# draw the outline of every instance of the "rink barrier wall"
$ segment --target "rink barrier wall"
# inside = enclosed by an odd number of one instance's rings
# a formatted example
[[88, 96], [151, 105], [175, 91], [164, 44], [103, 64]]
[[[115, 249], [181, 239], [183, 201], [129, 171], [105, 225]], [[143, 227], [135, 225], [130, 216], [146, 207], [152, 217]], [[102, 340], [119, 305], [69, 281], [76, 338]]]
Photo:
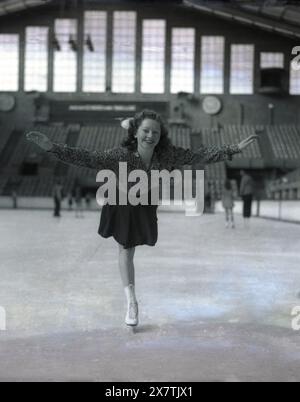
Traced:
[[[259, 209], [259, 217], [263, 218], [280, 220], [292, 222], [300, 223], [300, 201], [267, 201], [261, 201]], [[46, 210], [53, 209], [53, 202], [52, 198], [36, 197], [18, 197], [18, 207], [21, 209], [33, 209]], [[0, 209], [12, 209], [13, 203], [12, 199], [9, 197], [0, 197]], [[171, 212], [183, 212], [185, 208], [178, 206], [165, 206], [160, 207], [160, 211]], [[242, 201], [236, 201], [234, 210], [236, 214], [242, 214]], [[223, 212], [222, 202], [217, 202], [215, 206], [215, 212], [219, 213]], [[253, 216], [258, 216], [257, 209], [258, 211], [258, 206], [257, 201], [254, 201], [252, 210]], [[94, 199], [91, 203], [91, 210], [96, 211], [100, 210], [100, 208]], [[65, 210], [69, 208], [66, 199], [62, 204], [62, 209]]]
[[[261, 218], [280, 220], [288, 222], [300, 223], [300, 201], [281, 201], [263, 200], [265, 201], [260, 201], [259, 206], [257, 201], [253, 201], [252, 212], [253, 216], [257, 216]], [[243, 205], [241, 201], [236, 201], [235, 204], [234, 212], [238, 214], [242, 214], [243, 209]], [[215, 207], [216, 212], [223, 212], [222, 202], [217, 202]]]
[[[18, 208], [23, 209], [49, 210], [54, 209], [54, 203], [52, 198], [48, 197], [18, 197]], [[0, 197], [0, 209], [13, 209], [13, 201], [11, 197], [6, 197], [2, 196], [4, 197]], [[185, 210], [184, 206], [174, 206], [161, 206], [160, 209], [164, 211], [171, 212], [184, 212]], [[90, 210], [93, 211], [98, 211], [102, 208], [97, 204], [96, 200], [92, 200]], [[68, 201], [64, 200], [62, 203], [62, 210], [68, 210]], [[85, 210], [85, 203], [83, 200], [83, 207]], [[74, 208], [74, 202], [73, 204], [73, 210]]]

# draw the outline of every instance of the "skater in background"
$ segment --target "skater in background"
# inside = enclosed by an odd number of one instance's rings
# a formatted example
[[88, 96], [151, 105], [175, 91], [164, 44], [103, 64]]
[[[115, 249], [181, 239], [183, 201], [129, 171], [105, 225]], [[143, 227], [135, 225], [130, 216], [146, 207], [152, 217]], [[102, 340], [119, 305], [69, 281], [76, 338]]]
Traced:
[[18, 209], [18, 198], [17, 191], [15, 190], [13, 190], [11, 195], [12, 199], [13, 209]]
[[67, 199], [68, 197], [68, 210], [71, 211], [73, 210], [73, 196], [72, 192], [69, 192]]
[[[239, 144], [228, 146], [207, 148], [203, 146], [196, 152], [173, 146], [170, 141], [167, 130], [161, 118], [156, 112], [146, 110], [122, 122], [122, 126], [127, 132], [127, 137], [119, 148], [103, 152], [80, 149], [52, 143], [44, 134], [36, 132], [27, 134], [28, 140], [34, 142], [43, 149], [53, 154], [63, 162], [94, 169], [98, 171], [102, 169], [112, 170], [118, 178], [119, 162], [127, 162], [128, 174], [138, 169], [147, 173], [149, 183], [152, 170], [162, 170], [166, 169], [171, 172], [184, 166], [198, 163], [209, 164], [232, 159], [233, 155], [240, 153], [257, 139], [257, 136], [251, 136]], [[119, 267], [122, 281], [127, 301], [127, 309], [125, 321], [128, 326], [138, 326], [138, 305], [135, 290], [135, 273], [134, 258], [136, 247], [143, 245], [155, 246], [158, 237], [157, 216], [158, 205], [131, 205], [128, 201], [127, 205], [112, 205], [106, 204], [102, 209], [100, 225], [98, 233], [105, 238], [113, 237], [119, 245]], [[128, 183], [128, 190], [136, 183]], [[151, 198], [151, 187], [148, 192]]]
[[75, 217], [78, 218], [82, 218], [84, 217], [83, 210], [83, 204], [82, 189], [79, 183], [79, 182], [75, 184], [74, 189], [75, 208]]
[[213, 182], [211, 182], [210, 185], [210, 195], [211, 211], [210, 211], [213, 215], [215, 212], [215, 208], [217, 196], [216, 193], [215, 183]]
[[233, 230], [235, 228], [234, 211], [233, 213], [234, 205], [234, 193], [231, 181], [228, 178], [225, 182], [222, 195], [222, 203], [224, 210], [225, 208], [226, 222], [226, 228], [230, 228], [230, 225]]
[[89, 193], [87, 193], [85, 197], [86, 208], [87, 210], [91, 210], [91, 194]]
[[59, 183], [61, 182], [57, 181], [54, 186], [53, 191], [54, 209], [54, 217], [61, 217], [61, 204], [63, 197], [63, 186]]
[[252, 205], [254, 189], [254, 184], [253, 180], [250, 175], [249, 175], [243, 170], [242, 169], [241, 174], [242, 180], [241, 178], [240, 192], [243, 202], [243, 214], [245, 227], [249, 227], [250, 223], [250, 219], [252, 215]]
[[208, 182], [206, 185], [205, 198], [205, 213], [213, 214], [215, 211], [215, 191], [214, 186], [212, 182]]

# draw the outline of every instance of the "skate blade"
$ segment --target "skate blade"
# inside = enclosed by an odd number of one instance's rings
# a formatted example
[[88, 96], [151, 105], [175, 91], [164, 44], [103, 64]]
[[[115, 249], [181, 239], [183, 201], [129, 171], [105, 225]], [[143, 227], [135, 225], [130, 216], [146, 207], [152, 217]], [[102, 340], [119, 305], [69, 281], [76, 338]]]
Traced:
[[138, 331], [138, 326], [136, 325], [132, 326], [134, 325], [128, 325], [126, 324], [127, 331], [132, 334], [136, 334]]

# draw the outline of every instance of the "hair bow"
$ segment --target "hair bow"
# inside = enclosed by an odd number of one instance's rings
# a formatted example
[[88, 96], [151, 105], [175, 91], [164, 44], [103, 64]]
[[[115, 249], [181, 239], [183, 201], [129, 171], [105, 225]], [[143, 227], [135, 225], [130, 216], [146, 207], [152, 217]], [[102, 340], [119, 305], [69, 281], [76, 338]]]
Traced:
[[130, 123], [135, 119], [131, 118], [127, 118], [121, 121], [121, 127], [126, 130], [128, 130], [130, 127]]

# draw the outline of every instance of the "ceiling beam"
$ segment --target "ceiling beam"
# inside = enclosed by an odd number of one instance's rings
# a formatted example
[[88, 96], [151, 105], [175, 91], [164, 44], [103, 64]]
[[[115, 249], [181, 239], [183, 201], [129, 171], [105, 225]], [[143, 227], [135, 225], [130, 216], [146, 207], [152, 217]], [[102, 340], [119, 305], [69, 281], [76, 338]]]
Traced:
[[5, 0], [0, 2], [0, 16], [6, 15], [12, 13], [22, 11], [31, 8], [39, 6], [45, 5], [51, 2], [53, 0]]
[[300, 27], [295, 27], [281, 21], [277, 21], [271, 20], [263, 16], [253, 14], [243, 10], [239, 7], [234, 7], [217, 3], [212, 4], [214, 5], [209, 5], [208, 2], [200, 2], [196, 0], [183, 0], [183, 4], [187, 7], [193, 8], [201, 12], [205, 13], [234, 22], [253, 27], [255, 27], [284, 36], [296, 39], [300, 39]]

